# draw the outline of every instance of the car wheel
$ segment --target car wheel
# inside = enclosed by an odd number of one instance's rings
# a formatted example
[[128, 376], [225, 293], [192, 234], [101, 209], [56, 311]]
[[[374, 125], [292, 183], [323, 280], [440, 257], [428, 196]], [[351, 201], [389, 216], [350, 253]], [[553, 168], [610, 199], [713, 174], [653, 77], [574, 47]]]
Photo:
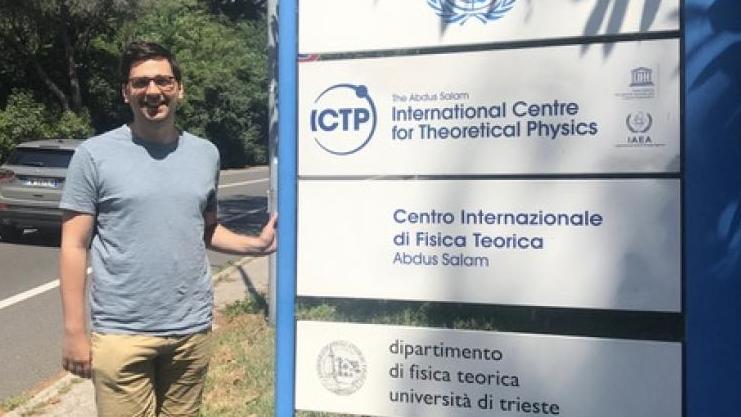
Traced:
[[10, 225], [0, 225], [0, 237], [2, 237], [2, 240], [7, 242], [18, 241], [23, 235], [23, 230]]

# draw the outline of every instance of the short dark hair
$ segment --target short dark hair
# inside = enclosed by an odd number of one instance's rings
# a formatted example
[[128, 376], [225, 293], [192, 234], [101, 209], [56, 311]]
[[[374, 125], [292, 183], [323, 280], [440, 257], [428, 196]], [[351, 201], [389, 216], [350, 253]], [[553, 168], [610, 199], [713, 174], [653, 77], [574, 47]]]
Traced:
[[173, 54], [166, 48], [154, 42], [140, 41], [133, 41], [126, 46], [121, 55], [120, 64], [120, 69], [121, 83], [124, 84], [128, 81], [131, 67], [136, 63], [144, 60], [153, 59], [166, 59], [169, 63], [172, 69], [175, 79], [181, 83], [181, 70]]

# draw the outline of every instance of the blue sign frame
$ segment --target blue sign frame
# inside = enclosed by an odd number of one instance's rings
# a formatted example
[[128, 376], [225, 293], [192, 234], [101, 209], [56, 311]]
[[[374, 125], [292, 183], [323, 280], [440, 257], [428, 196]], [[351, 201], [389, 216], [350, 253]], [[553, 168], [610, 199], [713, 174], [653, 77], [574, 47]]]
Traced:
[[685, 175], [684, 214], [685, 236], [685, 373], [686, 415], [690, 417], [738, 415], [737, 399], [741, 388], [741, 235], [741, 4], [736, 0], [686, 0], [683, 5], [684, 33], [684, 53]]
[[[735, 0], [684, 0], [681, 11], [683, 20], [684, 124], [684, 205], [683, 209], [685, 284], [685, 415], [690, 417], [732, 415], [737, 411], [735, 399], [741, 390], [741, 299], [741, 5]], [[278, 252], [275, 417], [294, 416], [295, 335], [296, 217], [297, 63], [297, 0], [280, 0], [279, 5], [279, 115], [278, 174], [279, 248]]]
[[297, 181], [296, 173], [297, 161], [296, 148], [297, 128], [297, 5], [296, 0], [280, 0], [278, 6], [279, 27], [278, 50], [278, 188], [278, 234], [276, 312], [275, 416], [289, 417], [294, 415], [295, 337], [296, 324], [294, 311], [296, 288], [296, 203]]

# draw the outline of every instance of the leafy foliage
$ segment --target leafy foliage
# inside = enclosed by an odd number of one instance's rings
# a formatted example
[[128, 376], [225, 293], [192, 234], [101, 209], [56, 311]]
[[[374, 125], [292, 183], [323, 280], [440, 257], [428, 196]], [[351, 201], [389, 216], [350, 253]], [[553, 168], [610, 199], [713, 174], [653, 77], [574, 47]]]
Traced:
[[70, 111], [62, 112], [55, 112], [34, 99], [30, 93], [25, 91], [14, 91], [8, 100], [5, 109], [0, 112], [0, 160], [4, 160], [18, 143], [29, 140], [55, 138], [83, 138], [93, 134], [89, 118], [84, 115], [79, 115]]
[[201, 0], [211, 13], [221, 15], [232, 21], [249, 20], [259, 20], [266, 10], [267, 0]]
[[50, 123], [47, 136], [49, 138], [59, 138], [82, 139], [90, 136], [94, 133], [90, 122], [90, 118], [87, 112], [80, 114], [69, 111], [63, 113], [58, 117], [53, 117]]
[[35, 101], [30, 93], [15, 91], [9, 99], [4, 111], [0, 112], [0, 152], [4, 156], [6, 156], [19, 141], [39, 138], [44, 136], [44, 129], [46, 114], [46, 110], [43, 105]]
[[255, 22], [245, 21], [234, 24], [228, 24], [201, 8], [196, 0], [164, 0], [157, 3], [135, 21], [127, 22], [107, 46], [107, 50], [119, 50], [131, 40], [144, 39], [160, 43], [170, 48], [176, 56], [183, 70], [185, 100], [178, 112], [178, 123], [180, 127], [197, 135], [209, 138], [220, 149], [223, 167], [234, 167], [250, 163], [264, 163], [267, 159], [266, 149], [267, 123], [266, 27], [264, 21]]
[[[73, 111], [79, 114], [84, 113], [83, 93], [89, 60], [88, 52], [91, 39], [101, 33], [111, 32], [124, 19], [133, 19], [136, 6], [143, 0], [26, 0], [22, 2], [11, 0], [0, 0], [0, 50], [9, 63], [0, 70], [0, 80], [15, 88], [29, 89], [37, 93], [37, 97], [42, 97], [45, 105], [59, 107], [64, 111]], [[0, 89], [0, 98], [10, 92]]]
[[[23, 2], [0, 0], [0, 50], [6, 58], [0, 66], [0, 111], [3, 116], [0, 126], [0, 158], [17, 143], [34, 138], [54, 136], [73, 137], [106, 131], [128, 121], [131, 117], [129, 109], [122, 101], [118, 76], [118, 57], [122, 48], [131, 40], [148, 40], [158, 42], [174, 51], [183, 69], [186, 98], [178, 113], [177, 121], [181, 128], [213, 141], [221, 151], [223, 167], [238, 167], [247, 164], [264, 163], [267, 159], [267, 86], [266, 29], [263, 0], [222, 1], [218, 0], [31, 0]], [[26, 91], [18, 96], [13, 89]]]

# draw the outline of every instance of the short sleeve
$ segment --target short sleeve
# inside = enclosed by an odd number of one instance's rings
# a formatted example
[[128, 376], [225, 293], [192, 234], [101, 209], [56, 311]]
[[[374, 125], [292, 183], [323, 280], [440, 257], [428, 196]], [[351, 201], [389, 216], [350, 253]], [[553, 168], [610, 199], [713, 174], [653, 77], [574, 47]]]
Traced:
[[61, 209], [90, 214], [96, 214], [98, 197], [97, 186], [97, 172], [92, 158], [88, 151], [83, 147], [78, 147], [71, 160], [66, 175], [61, 201], [59, 206]]
[[218, 157], [216, 159], [215, 168], [213, 188], [212, 189], [208, 196], [206, 207], [206, 212], [217, 212], [218, 208], [218, 189], [220, 177], [220, 161]]

